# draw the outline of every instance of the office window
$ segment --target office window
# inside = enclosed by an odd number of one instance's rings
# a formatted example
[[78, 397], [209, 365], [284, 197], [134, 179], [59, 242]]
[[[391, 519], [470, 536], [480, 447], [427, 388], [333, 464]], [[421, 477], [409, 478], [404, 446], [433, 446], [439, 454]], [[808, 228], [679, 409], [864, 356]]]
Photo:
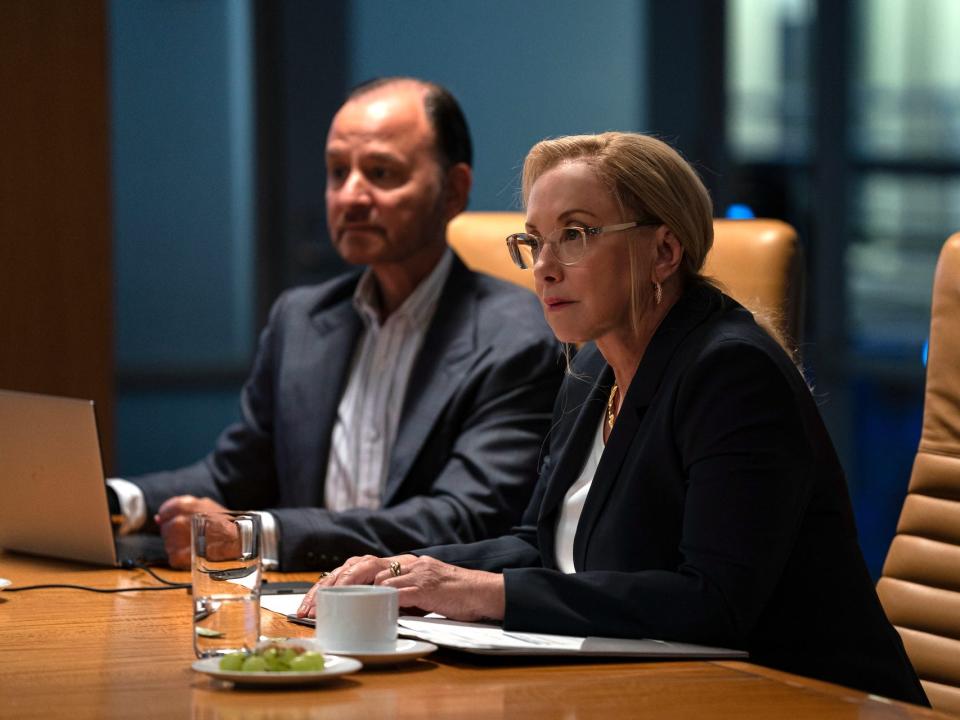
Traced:
[[732, 0], [729, 4], [727, 31], [727, 53], [728, 132], [731, 154], [740, 161], [761, 161], [775, 158], [796, 159], [805, 157], [810, 151], [812, 116], [809, 42], [815, 7], [812, 0]]
[[859, 30], [857, 81], [853, 89], [853, 143], [860, 154], [871, 159], [927, 159], [937, 162], [947, 159], [960, 164], [960, 44], [956, 41], [960, 30], [960, 4], [954, 0], [863, 0], [858, 3], [855, 25]]
[[857, 172], [852, 209], [852, 235], [847, 257], [854, 352], [901, 364], [904, 371], [921, 374], [920, 351], [928, 332], [932, 278], [939, 249], [948, 235], [960, 227], [960, 42], [960, 4], [952, 0], [863, 0], [857, 4], [854, 27], [858, 29], [851, 100], [851, 147]]
[[783, 218], [796, 227], [808, 253], [807, 340], [803, 353], [814, 381], [818, 401], [847, 471], [865, 555], [872, 573], [878, 574], [896, 525], [919, 435], [923, 396], [922, 348], [928, 334], [930, 298], [935, 262], [944, 240], [960, 227], [960, 42], [960, 4], [954, 0], [731, 0], [728, 4], [727, 51], [728, 134], [730, 149], [729, 196], [752, 206], [757, 214]]
[[877, 171], [864, 173], [857, 181], [856, 201], [853, 210], [856, 226], [847, 253], [851, 307], [851, 341], [856, 353], [881, 360], [906, 363], [915, 375], [922, 371], [920, 353], [928, 333], [932, 279], [940, 247], [952, 229], [960, 229], [960, 176], [942, 177], [937, 175]]

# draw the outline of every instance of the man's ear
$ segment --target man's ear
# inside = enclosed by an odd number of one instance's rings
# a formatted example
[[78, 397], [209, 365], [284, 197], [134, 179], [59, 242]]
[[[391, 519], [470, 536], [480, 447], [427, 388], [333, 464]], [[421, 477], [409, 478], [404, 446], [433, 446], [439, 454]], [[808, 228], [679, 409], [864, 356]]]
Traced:
[[682, 260], [684, 251], [680, 242], [671, 229], [665, 225], [660, 225], [655, 232], [654, 281], [662, 284], [677, 273]]
[[472, 169], [467, 163], [456, 163], [447, 171], [446, 176], [445, 218], [447, 222], [466, 209], [472, 184]]

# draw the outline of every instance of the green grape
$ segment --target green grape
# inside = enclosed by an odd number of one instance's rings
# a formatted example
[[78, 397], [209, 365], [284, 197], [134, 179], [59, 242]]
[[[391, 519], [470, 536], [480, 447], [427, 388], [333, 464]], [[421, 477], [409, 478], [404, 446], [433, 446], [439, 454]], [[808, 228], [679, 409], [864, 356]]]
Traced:
[[322, 653], [306, 650], [302, 647], [288, 644], [281, 640], [271, 641], [269, 645], [261, 645], [254, 653], [242, 652], [231, 653], [220, 658], [219, 668], [223, 671], [262, 672], [316, 672], [324, 669], [324, 662]]
[[324, 666], [324, 660], [322, 654], [314, 652], [306, 652], [290, 660], [290, 670], [297, 672], [314, 672], [323, 670]]
[[267, 666], [267, 670], [272, 671], [283, 671], [287, 669], [286, 664], [282, 662], [280, 655], [275, 647], [271, 647], [263, 651], [261, 655], [265, 661]]
[[220, 670], [233, 672], [240, 671], [247, 656], [245, 653], [233, 653], [228, 655], [223, 656], [220, 660], [219, 666]]
[[319, 671], [324, 669], [324, 658], [323, 654], [318, 652], [309, 651], [303, 654], [314, 666], [314, 670]]
[[252, 655], [244, 659], [241, 669], [244, 672], [259, 672], [266, 671], [268, 668], [266, 660], [262, 657], [257, 655]]

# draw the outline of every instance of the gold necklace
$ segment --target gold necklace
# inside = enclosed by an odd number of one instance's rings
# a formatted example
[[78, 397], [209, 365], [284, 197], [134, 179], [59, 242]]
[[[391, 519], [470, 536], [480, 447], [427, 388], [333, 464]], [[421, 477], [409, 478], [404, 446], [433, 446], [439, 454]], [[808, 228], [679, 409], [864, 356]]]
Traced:
[[616, 415], [614, 408], [614, 401], [619, 387], [614, 383], [611, 390], [607, 405], [607, 421], [608, 427], [611, 431], [615, 423]]

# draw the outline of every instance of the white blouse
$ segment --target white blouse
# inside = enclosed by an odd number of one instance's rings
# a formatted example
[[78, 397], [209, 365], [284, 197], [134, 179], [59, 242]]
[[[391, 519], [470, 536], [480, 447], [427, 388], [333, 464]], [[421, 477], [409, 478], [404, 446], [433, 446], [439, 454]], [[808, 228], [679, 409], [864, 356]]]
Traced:
[[573, 553], [574, 539], [582, 510], [605, 446], [603, 438], [603, 423], [606, 415], [602, 415], [589, 453], [578, 478], [568, 490], [564, 498], [562, 510], [556, 526], [555, 546], [556, 562], [561, 571], [567, 574], [575, 573]]

